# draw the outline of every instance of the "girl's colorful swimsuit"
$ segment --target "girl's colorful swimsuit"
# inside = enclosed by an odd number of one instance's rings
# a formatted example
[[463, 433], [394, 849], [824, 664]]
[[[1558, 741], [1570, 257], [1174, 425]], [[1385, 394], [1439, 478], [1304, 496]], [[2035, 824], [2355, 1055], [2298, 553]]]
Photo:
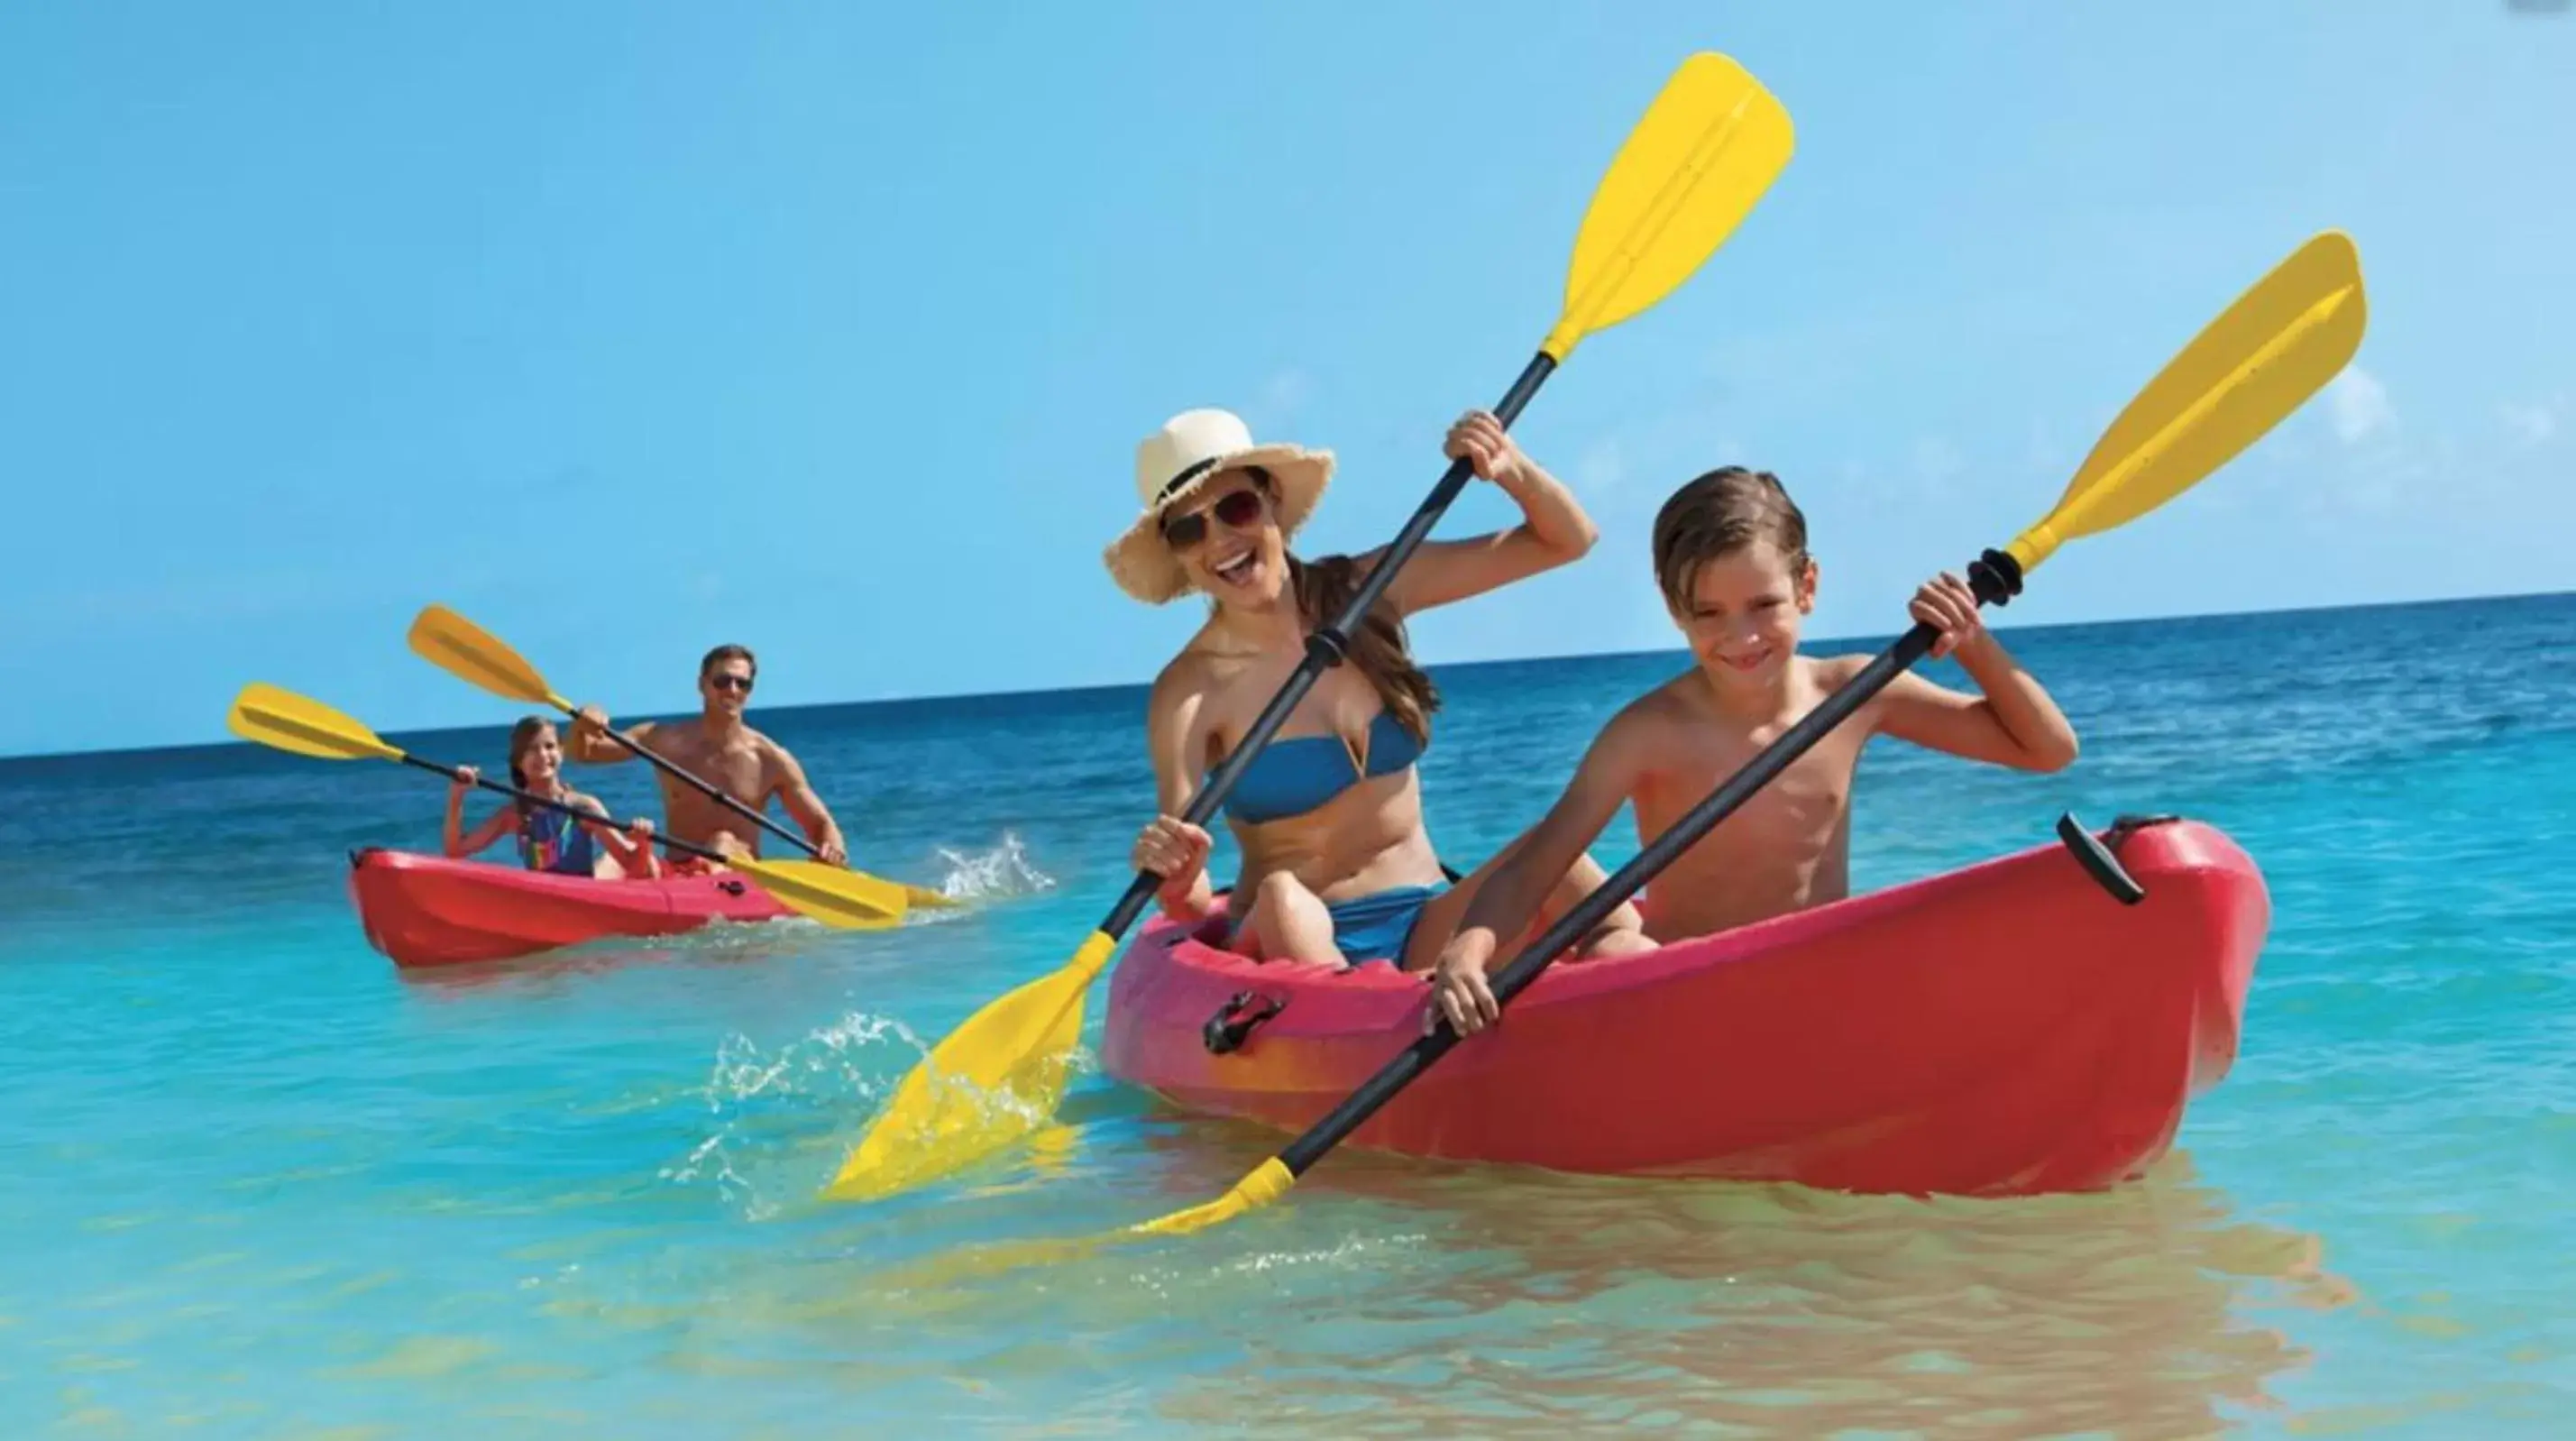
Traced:
[[526, 806], [519, 819], [518, 844], [523, 864], [530, 870], [559, 874], [592, 875], [597, 857], [597, 845], [594, 837], [568, 814]]
[[[1381, 711], [1371, 723], [1364, 762], [1339, 734], [1274, 740], [1243, 770], [1224, 807], [1228, 818], [1251, 825], [1314, 811], [1363, 780], [1399, 773], [1415, 764], [1425, 749], [1389, 712]], [[1327, 905], [1336, 946], [1353, 965], [1372, 959], [1399, 963], [1423, 907], [1446, 887], [1406, 885]]]

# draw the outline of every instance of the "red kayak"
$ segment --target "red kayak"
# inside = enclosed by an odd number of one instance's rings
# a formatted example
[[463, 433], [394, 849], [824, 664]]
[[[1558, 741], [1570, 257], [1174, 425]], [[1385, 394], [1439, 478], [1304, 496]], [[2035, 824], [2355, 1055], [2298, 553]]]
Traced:
[[[1466, 1040], [1379, 1110], [1348, 1144], [1412, 1155], [1598, 1173], [1783, 1181], [1852, 1192], [1999, 1195], [2105, 1188], [2137, 1175], [2169, 1148], [2188, 1101], [2229, 1069], [2271, 904], [2259, 869], [2223, 832], [2192, 820], [2125, 818], [2104, 833], [2086, 832], [2068, 817], [2056, 843], [1634, 957], [1553, 965], [1510, 1005], [1497, 1029]], [[1352, 970], [1290, 962], [1252, 963], [1162, 922], [1142, 930], [1114, 970], [1102, 1052], [1107, 1071], [1190, 1109], [1302, 1132], [1419, 1035], [1427, 982], [1375, 962]]]
[[667, 936], [693, 930], [716, 920], [747, 922], [776, 919], [790, 912], [745, 876], [724, 873], [654, 879], [602, 879], [541, 873], [498, 864], [370, 848], [352, 852], [351, 895], [369, 943], [401, 966], [421, 967], [505, 959], [611, 937]]

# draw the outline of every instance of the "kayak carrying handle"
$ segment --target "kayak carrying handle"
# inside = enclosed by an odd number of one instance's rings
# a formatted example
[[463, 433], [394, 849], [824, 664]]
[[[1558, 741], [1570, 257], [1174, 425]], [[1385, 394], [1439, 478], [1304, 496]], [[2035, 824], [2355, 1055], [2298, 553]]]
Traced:
[[1246, 990], [1236, 993], [1210, 1017], [1203, 1027], [1202, 1036], [1204, 1046], [1212, 1054], [1226, 1054], [1238, 1049], [1254, 1028], [1278, 1014], [1287, 1001]]
[[2083, 826], [2071, 812], [2062, 812], [2055, 826], [2058, 837], [2088, 874], [2114, 898], [2124, 905], [2138, 905], [2146, 896], [2145, 888], [2125, 869], [2114, 852], [2137, 829], [2178, 819], [2168, 815], [2148, 816], [2124, 815], [2117, 818], [2104, 837], [2097, 837]]

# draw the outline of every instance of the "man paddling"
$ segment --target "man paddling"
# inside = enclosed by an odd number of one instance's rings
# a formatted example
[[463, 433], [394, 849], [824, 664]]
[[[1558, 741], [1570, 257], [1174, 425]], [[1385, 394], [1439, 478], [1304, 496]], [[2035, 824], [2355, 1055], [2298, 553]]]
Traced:
[[[671, 723], [641, 722], [623, 733], [639, 746], [648, 746], [678, 769], [695, 774], [749, 809], [760, 811], [774, 795], [803, 829], [826, 863], [846, 864], [846, 850], [840, 828], [789, 750], [749, 726], [741, 719], [756, 678], [756, 658], [746, 646], [727, 644], [712, 649], [701, 661], [698, 684], [704, 710], [697, 720]], [[668, 834], [730, 856], [759, 857], [759, 830], [743, 817], [664, 773], [660, 777]], [[575, 761], [611, 765], [631, 758], [632, 753], [610, 737], [606, 712], [593, 704], [577, 712], [569, 750]], [[676, 855], [672, 862], [697, 864]]]

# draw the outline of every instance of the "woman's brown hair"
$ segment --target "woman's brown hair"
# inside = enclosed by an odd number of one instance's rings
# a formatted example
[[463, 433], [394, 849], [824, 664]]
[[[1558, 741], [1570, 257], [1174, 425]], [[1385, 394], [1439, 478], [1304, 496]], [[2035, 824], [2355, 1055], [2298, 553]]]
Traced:
[[[1385, 707], [1418, 745], [1429, 742], [1429, 717], [1439, 706], [1438, 690], [1430, 678], [1411, 658], [1403, 624], [1390, 604], [1381, 598], [1348, 641], [1347, 659], [1369, 680]], [[1347, 556], [1331, 556], [1305, 563], [1292, 555], [1287, 558], [1289, 578], [1302, 616], [1315, 625], [1324, 624], [1344, 609], [1362, 584], [1357, 561]]]

